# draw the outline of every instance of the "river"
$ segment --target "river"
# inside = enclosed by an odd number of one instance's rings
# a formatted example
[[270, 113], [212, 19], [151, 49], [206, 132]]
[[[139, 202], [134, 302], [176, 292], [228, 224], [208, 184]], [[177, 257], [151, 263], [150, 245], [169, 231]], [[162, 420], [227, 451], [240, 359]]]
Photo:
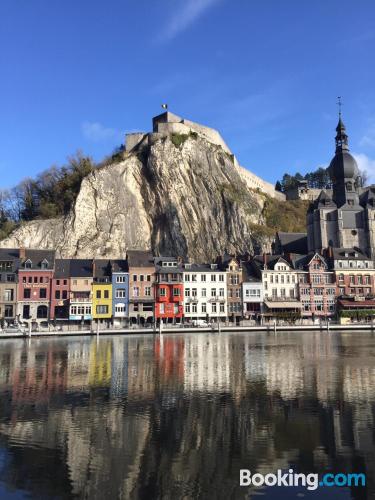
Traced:
[[[253, 498], [272, 499], [315, 498], [336, 499], [375, 499], [375, 333], [307, 332], [225, 334], [143, 335], [102, 337], [98, 340], [90, 337], [0, 340], [0, 498], [16, 500], [27, 498], [44, 499], [231, 499]], [[310, 473], [338, 473], [361, 472], [366, 474], [366, 487], [318, 488], [310, 491], [305, 487], [241, 487], [239, 483], [240, 468], [264, 474], [272, 473], [279, 469]]]

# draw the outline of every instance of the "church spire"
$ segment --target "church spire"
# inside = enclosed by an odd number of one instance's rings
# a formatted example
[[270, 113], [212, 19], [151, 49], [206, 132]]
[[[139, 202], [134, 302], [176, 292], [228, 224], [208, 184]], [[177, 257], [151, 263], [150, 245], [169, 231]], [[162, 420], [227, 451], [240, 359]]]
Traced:
[[342, 107], [341, 97], [338, 97], [339, 115], [339, 119], [338, 124], [336, 128], [336, 132], [337, 132], [335, 139], [336, 147], [336, 153], [344, 151], [349, 151], [348, 140], [348, 136], [346, 133], [346, 129], [342, 119], [341, 107]]

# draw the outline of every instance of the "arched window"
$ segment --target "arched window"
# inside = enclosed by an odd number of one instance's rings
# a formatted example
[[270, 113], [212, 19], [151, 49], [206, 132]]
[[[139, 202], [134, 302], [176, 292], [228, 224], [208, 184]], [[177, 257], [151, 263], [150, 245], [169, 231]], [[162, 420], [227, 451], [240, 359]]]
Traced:
[[47, 306], [43, 305], [39, 305], [37, 309], [37, 318], [43, 319], [47, 318], [48, 313], [48, 309]]

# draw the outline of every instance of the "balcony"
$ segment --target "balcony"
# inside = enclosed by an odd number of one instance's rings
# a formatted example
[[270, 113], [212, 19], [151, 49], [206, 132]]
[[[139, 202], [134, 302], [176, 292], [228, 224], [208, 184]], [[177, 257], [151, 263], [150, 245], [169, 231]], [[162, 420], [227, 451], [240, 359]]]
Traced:
[[185, 297], [185, 302], [190, 303], [194, 303], [198, 302], [198, 297]]
[[[225, 302], [225, 297], [221, 296], [216, 296], [214, 297], [210, 297], [208, 300], [208, 302]], [[240, 300], [240, 298], [237, 298], [237, 300]]]

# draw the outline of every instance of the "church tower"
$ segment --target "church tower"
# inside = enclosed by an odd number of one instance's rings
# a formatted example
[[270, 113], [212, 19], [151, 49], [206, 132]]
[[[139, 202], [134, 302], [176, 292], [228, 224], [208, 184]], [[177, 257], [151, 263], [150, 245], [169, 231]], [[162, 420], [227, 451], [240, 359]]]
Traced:
[[[349, 151], [349, 141], [340, 111], [335, 140], [336, 151], [328, 169], [332, 184], [332, 196], [323, 190], [317, 200], [310, 206], [307, 216], [308, 247], [309, 251], [321, 251], [329, 246], [337, 248], [358, 248], [372, 256], [372, 244], [369, 240], [369, 232], [370, 226], [366, 210], [363, 205], [363, 195], [362, 182], [356, 161]], [[374, 240], [375, 238], [375, 226], [374, 228]]]

